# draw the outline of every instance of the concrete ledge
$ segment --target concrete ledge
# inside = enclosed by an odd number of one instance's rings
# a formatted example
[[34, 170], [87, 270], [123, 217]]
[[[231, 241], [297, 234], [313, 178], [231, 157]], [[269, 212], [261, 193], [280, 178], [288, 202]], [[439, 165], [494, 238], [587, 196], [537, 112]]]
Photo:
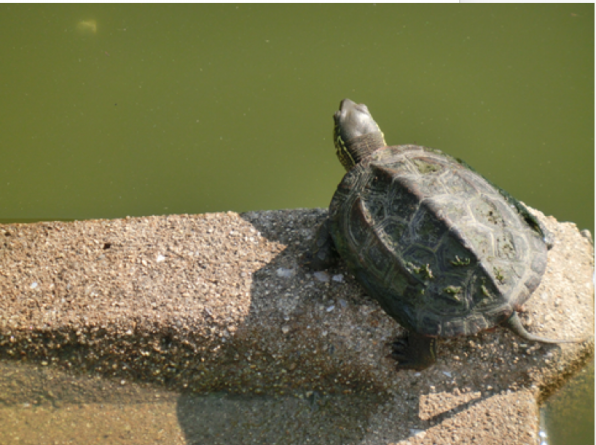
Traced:
[[[370, 443], [536, 443], [538, 426], [537, 401], [592, 356], [594, 343], [554, 345], [526, 344], [503, 328], [472, 337], [440, 341], [437, 365], [422, 372], [395, 372], [386, 344], [403, 331], [358, 286], [342, 267], [314, 275], [301, 268], [299, 262], [326, 210], [300, 210], [169, 216], [71, 222], [0, 225], [0, 357], [93, 372], [117, 378], [163, 384], [169, 388], [201, 392], [226, 391], [237, 393], [289, 395], [303, 392], [341, 395], [376, 394], [380, 397], [369, 417]], [[521, 318], [530, 331], [552, 338], [577, 338], [593, 331], [593, 246], [573, 225], [536, 213], [557, 238], [541, 285], [528, 302]]]

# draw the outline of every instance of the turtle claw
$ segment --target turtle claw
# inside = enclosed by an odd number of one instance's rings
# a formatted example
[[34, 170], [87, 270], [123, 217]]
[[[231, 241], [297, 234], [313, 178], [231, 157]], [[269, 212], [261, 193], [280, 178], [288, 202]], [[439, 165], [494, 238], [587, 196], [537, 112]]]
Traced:
[[431, 337], [425, 337], [411, 332], [408, 337], [396, 339], [391, 345], [392, 350], [390, 356], [397, 361], [396, 370], [421, 370], [426, 368], [435, 363], [436, 349], [436, 339]]
[[391, 358], [398, 362], [396, 366], [397, 370], [406, 369], [416, 369], [415, 362], [415, 357], [413, 357], [412, 351], [409, 346], [408, 337], [396, 339], [391, 345]]
[[408, 347], [408, 343], [407, 338], [397, 338], [391, 345], [392, 351], [390, 356], [396, 360], [404, 360], [407, 356]]

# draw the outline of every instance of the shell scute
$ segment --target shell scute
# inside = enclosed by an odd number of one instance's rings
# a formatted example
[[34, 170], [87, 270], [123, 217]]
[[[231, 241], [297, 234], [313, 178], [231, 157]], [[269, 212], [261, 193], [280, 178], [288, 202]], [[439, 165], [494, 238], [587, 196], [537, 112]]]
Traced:
[[428, 200], [423, 200], [410, 222], [408, 234], [403, 241], [409, 244], [421, 245], [434, 249], [449, 230], [449, 226], [448, 222], [438, 217], [437, 213], [433, 211], [432, 201]]
[[538, 274], [542, 275], [546, 269], [547, 261], [546, 257], [541, 256], [537, 256], [533, 258], [531, 265], [531, 270], [537, 274]]

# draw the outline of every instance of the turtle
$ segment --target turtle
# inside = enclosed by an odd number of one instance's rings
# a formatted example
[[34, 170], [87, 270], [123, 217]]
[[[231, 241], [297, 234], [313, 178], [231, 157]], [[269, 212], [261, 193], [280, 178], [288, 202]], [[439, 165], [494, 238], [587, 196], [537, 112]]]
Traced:
[[579, 342], [583, 339], [558, 340], [540, 337], [527, 332], [518, 315], [522, 305], [539, 286], [547, 264], [547, 251], [553, 246], [553, 237], [539, 220], [520, 202], [485, 178], [464, 162], [439, 150], [417, 145], [387, 146], [382, 132], [366, 106], [344, 98], [335, 114], [333, 137], [337, 156], [347, 172], [341, 181], [330, 203], [328, 216], [318, 229], [313, 248], [305, 257], [309, 269], [319, 270], [331, 267], [341, 258], [357, 281], [385, 312], [406, 329], [407, 335], [391, 343], [391, 357], [397, 361], [397, 370], [406, 369], [422, 370], [436, 363], [436, 339], [473, 335], [500, 325], [506, 327], [525, 340], [533, 342], [552, 343]]

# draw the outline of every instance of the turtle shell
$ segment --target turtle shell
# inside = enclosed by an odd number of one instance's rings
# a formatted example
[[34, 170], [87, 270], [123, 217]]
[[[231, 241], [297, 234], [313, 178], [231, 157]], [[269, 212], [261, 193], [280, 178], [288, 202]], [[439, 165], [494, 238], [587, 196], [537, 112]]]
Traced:
[[330, 230], [337, 250], [357, 279], [386, 312], [406, 328], [422, 335], [448, 337], [474, 334], [503, 322], [526, 301], [539, 284], [546, 267], [547, 247], [540, 232], [528, 224], [511, 201], [485, 179], [453, 158], [435, 150], [413, 145], [381, 147], [351, 169], [339, 185], [330, 205]]

